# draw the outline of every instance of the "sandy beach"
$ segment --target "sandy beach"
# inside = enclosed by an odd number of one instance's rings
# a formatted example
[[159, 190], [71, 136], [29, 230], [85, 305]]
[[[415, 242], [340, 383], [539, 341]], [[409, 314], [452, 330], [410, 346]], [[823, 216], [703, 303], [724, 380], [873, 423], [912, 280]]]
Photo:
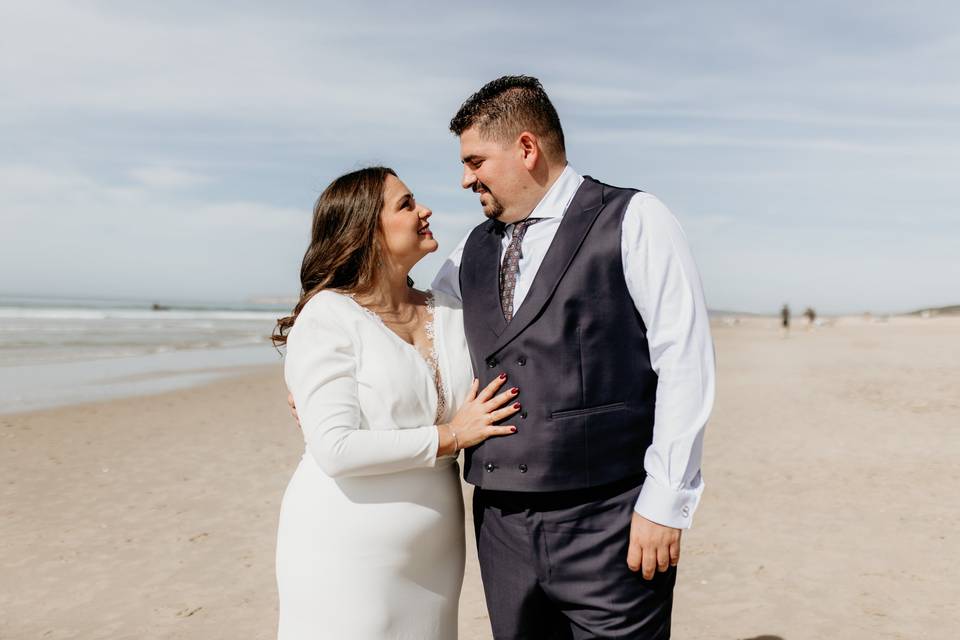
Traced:
[[[753, 318], [714, 326], [719, 368], [718, 400], [707, 434], [704, 470], [707, 488], [692, 530], [685, 534], [674, 612], [674, 638], [693, 639], [953, 638], [960, 618], [960, 512], [957, 501], [960, 467], [960, 318], [846, 318], [809, 331], [800, 326], [784, 339], [775, 319]], [[0, 638], [5, 640], [62, 639], [268, 639], [275, 635], [276, 607], [273, 556], [279, 502], [303, 443], [287, 412], [280, 366], [242, 369], [236, 377], [172, 393], [0, 416]], [[462, 640], [490, 638], [471, 539], [460, 621]]]

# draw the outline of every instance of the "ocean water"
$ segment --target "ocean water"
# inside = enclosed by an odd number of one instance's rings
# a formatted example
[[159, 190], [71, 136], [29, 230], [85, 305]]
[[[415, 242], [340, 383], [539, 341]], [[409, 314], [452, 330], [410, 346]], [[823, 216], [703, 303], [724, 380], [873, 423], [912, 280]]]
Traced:
[[165, 391], [201, 383], [235, 372], [239, 367], [282, 362], [269, 340], [276, 318], [287, 313], [290, 307], [271, 307], [263, 305], [214, 305], [154, 304], [139, 302], [0, 297], [0, 414], [87, 401]]

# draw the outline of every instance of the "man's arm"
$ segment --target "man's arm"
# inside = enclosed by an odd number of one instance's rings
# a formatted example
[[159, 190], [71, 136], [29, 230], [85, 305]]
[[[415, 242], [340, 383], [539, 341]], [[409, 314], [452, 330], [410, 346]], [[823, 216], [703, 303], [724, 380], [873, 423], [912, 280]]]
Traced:
[[462, 302], [462, 298], [460, 287], [459, 270], [464, 247], [470, 234], [468, 233], [461, 241], [440, 268], [431, 285], [432, 290], [441, 292], [453, 297], [458, 301]]
[[658, 375], [653, 440], [644, 457], [644, 466], [647, 476], [636, 504], [627, 563], [635, 570], [642, 568], [645, 577], [652, 577], [655, 567], [662, 571], [679, 561], [680, 531], [690, 526], [703, 489], [700, 468], [704, 430], [713, 405], [715, 381], [715, 361], [707, 311], [699, 275], [685, 236], [678, 222], [663, 203], [650, 194], [639, 193], [630, 201], [622, 226], [622, 256], [627, 287], [646, 326], [651, 366]]

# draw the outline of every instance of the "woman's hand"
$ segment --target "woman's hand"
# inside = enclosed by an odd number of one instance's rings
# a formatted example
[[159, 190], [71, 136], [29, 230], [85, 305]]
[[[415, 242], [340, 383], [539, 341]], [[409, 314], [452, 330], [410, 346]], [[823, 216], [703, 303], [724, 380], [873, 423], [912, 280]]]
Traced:
[[458, 450], [476, 445], [493, 436], [505, 436], [516, 432], [516, 426], [494, 426], [495, 423], [517, 413], [521, 408], [520, 402], [514, 402], [520, 390], [516, 386], [497, 394], [508, 378], [505, 374], [501, 374], [478, 394], [479, 379], [474, 380], [465, 403], [459, 410], [450, 423], [438, 426], [440, 437], [438, 455], [454, 455]]

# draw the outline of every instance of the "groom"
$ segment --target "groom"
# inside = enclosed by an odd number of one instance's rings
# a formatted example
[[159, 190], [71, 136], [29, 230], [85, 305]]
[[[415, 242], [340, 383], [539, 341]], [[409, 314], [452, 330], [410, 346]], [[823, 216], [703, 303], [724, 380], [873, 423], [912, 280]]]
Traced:
[[503, 370], [522, 391], [522, 412], [508, 420], [519, 429], [511, 438], [491, 439], [465, 453], [465, 478], [475, 486], [474, 514], [480, 566], [495, 638], [668, 638], [681, 531], [689, 527], [703, 488], [700, 467], [703, 433], [714, 395], [714, 357], [700, 280], [681, 227], [656, 197], [635, 189], [617, 188], [579, 174], [568, 164], [559, 117], [537, 78], [509, 75], [490, 82], [468, 99], [451, 121], [450, 130], [459, 137], [464, 187], [477, 193], [487, 220], [474, 229], [447, 260], [432, 286], [463, 300], [466, 333], [474, 369], [483, 386]]

